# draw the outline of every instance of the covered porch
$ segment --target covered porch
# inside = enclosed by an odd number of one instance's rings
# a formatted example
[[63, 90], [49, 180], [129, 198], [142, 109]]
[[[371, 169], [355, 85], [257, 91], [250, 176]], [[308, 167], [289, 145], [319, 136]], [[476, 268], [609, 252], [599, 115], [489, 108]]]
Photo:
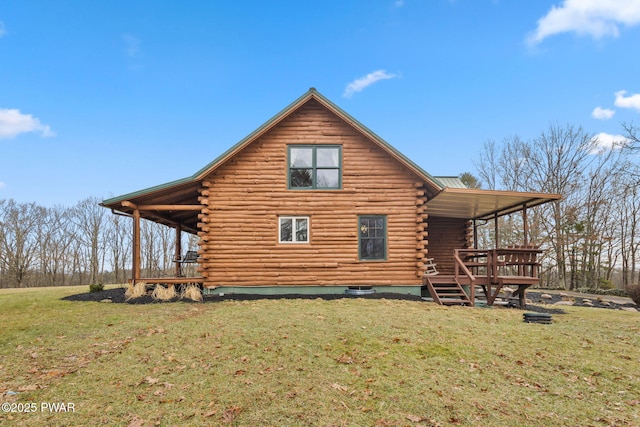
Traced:
[[[524, 307], [525, 301], [526, 289], [540, 283], [540, 256], [544, 251], [537, 246], [530, 243], [528, 213], [529, 208], [560, 199], [559, 194], [529, 193], [486, 190], [475, 190], [464, 188], [446, 188], [426, 204], [430, 215], [442, 218], [456, 218], [466, 222], [468, 230], [464, 243], [460, 247], [435, 250], [437, 258], [432, 258], [436, 264], [442, 260], [443, 268], [442, 272], [435, 269], [424, 277], [424, 286], [437, 303], [447, 305], [457, 304], [475, 306], [477, 287], [481, 290], [488, 306], [494, 305], [502, 289], [507, 287], [513, 290], [511, 297], [518, 299], [519, 307]], [[519, 212], [522, 216], [522, 241], [518, 244], [502, 245], [499, 236], [499, 217]], [[493, 222], [493, 241], [496, 245], [491, 248], [478, 248], [478, 224], [485, 224]]]
[[[204, 279], [198, 273], [198, 253], [194, 250], [185, 250], [182, 245], [183, 233], [197, 235], [199, 230], [198, 225], [199, 215], [204, 207], [198, 200], [200, 194], [201, 182], [185, 179], [176, 181], [160, 186], [112, 199], [106, 200], [100, 205], [111, 209], [112, 213], [125, 216], [131, 218], [133, 222], [132, 237], [132, 272], [129, 284], [144, 283], [151, 285], [160, 284], [169, 287], [179, 288], [185, 285], [194, 284], [202, 287]], [[173, 254], [173, 270], [170, 274], [151, 277], [142, 275], [141, 245], [141, 219], [144, 219], [173, 228], [175, 232]]]

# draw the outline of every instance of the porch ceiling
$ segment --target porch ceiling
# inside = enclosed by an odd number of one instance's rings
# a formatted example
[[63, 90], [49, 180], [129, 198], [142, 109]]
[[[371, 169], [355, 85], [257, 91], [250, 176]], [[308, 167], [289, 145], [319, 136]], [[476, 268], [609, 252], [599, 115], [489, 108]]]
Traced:
[[[180, 180], [165, 186], [160, 186], [134, 193], [103, 201], [100, 205], [127, 215], [133, 214], [134, 208], [128, 203], [138, 206], [171, 205], [189, 205], [193, 206], [200, 205], [198, 198], [201, 185], [199, 181]], [[164, 209], [140, 209], [140, 217], [146, 219], [172, 227], [180, 224], [183, 230], [194, 234], [198, 232], [197, 227], [199, 210]]]
[[490, 219], [496, 215], [501, 216], [522, 210], [524, 206], [531, 207], [562, 198], [559, 194], [519, 192], [454, 188], [446, 188], [427, 202], [427, 211], [430, 216], [446, 217], [466, 219]]

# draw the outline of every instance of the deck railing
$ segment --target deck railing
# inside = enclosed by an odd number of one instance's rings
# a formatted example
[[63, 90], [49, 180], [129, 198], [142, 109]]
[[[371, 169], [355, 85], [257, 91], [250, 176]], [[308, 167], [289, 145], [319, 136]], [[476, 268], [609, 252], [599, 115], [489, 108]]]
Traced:
[[476, 277], [469, 269], [465, 264], [460, 254], [461, 249], [455, 249], [454, 254], [455, 265], [455, 269], [454, 274], [455, 274], [455, 278], [458, 282], [460, 279], [460, 269], [466, 277], [468, 279], [470, 288], [469, 293], [469, 298], [472, 303], [475, 301], [475, 291]]
[[477, 285], [482, 286], [489, 305], [493, 304], [503, 286], [513, 286], [517, 288], [513, 295], [519, 297], [520, 305], [524, 305], [524, 296], [526, 288], [539, 283], [539, 263], [537, 257], [542, 251], [536, 247], [526, 245], [492, 249], [456, 249], [454, 253], [456, 278], [458, 278], [460, 269], [468, 278], [472, 289]]

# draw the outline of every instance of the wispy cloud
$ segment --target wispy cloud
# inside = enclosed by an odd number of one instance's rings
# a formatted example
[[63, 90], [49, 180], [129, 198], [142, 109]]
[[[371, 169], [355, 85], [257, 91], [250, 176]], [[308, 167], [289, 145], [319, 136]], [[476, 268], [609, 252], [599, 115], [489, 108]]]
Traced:
[[395, 0], [394, 5], [395, 7], [400, 8], [404, 6], [405, 4], [404, 0]]
[[350, 98], [355, 93], [360, 92], [369, 86], [381, 80], [392, 79], [399, 76], [396, 74], [388, 73], [384, 70], [377, 70], [362, 77], [355, 80], [347, 85], [343, 94], [343, 97]]
[[0, 189], [1, 189], [7, 185], [3, 182], [1, 181], [0, 181]]
[[587, 35], [595, 39], [599, 39], [606, 36], [618, 37], [620, 32], [619, 25], [632, 26], [640, 24], [640, 0], [563, 0], [559, 6], [552, 6], [551, 10], [537, 22], [537, 28], [529, 36], [527, 40], [530, 45], [536, 45], [540, 43], [546, 38], [557, 34], [571, 32], [582, 36]]
[[0, 38], [7, 34], [6, 28], [4, 22], [0, 21]]
[[630, 108], [638, 110], [640, 113], [640, 94], [634, 94], [629, 96], [625, 96], [626, 92], [624, 89], [615, 93], [615, 106], [622, 108]]
[[625, 136], [621, 135], [615, 135], [604, 133], [600, 133], [595, 136], [591, 139], [592, 147], [589, 154], [601, 154], [607, 151], [619, 149], [625, 147], [630, 141]]
[[50, 126], [42, 124], [38, 118], [36, 118], [29, 114], [24, 114], [16, 109], [4, 109], [0, 108], [0, 139], [9, 139], [21, 134], [34, 132], [39, 133], [43, 137], [51, 137], [56, 135], [51, 129]]
[[597, 118], [595, 119], [606, 120], [611, 119], [615, 113], [615, 110], [604, 108], [602, 108], [598, 106], [592, 112], [592, 117]]
[[121, 38], [124, 44], [125, 48], [125, 52], [127, 56], [133, 58], [137, 57], [140, 53], [141, 47], [141, 43], [140, 39], [133, 35], [128, 33], [124, 33], [126, 34], [122, 34]]

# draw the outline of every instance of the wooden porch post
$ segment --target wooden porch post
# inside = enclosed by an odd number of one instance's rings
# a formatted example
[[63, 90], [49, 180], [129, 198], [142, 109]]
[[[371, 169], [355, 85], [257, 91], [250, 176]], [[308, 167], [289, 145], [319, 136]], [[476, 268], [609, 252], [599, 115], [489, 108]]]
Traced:
[[477, 223], [475, 219], [473, 221], [473, 235], [474, 243], [473, 245], [474, 249], [478, 249], [478, 236]]
[[527, 205], [525, 204], [524, 203], [522, 212], [524, 231], [524, 245], [527, 246], [529, 241], [528, 234], [528, 228], [527, 209]]
[[137, 208], [133, 212], [133, 249], [132, 272], [132, 280], [134, 285], [140, 278], [141, 251], [140, 234], [140, 212]]
[[175, 246], [175, 258], [174, 256], [175, 264], [175, 275], [176, 277], [180, 276], [180, 265], [181, 265], [180, 261], [182, 252], [181, 245], [181, 238], [182, 228], [180, 224], [176, 225]]
[[498, 214], [497, 211], [494, 215], [494, 224], [495, 244], [495, 248], [499, 248], [500, 247], [499, 240], [499, 231], [498, 218]]

